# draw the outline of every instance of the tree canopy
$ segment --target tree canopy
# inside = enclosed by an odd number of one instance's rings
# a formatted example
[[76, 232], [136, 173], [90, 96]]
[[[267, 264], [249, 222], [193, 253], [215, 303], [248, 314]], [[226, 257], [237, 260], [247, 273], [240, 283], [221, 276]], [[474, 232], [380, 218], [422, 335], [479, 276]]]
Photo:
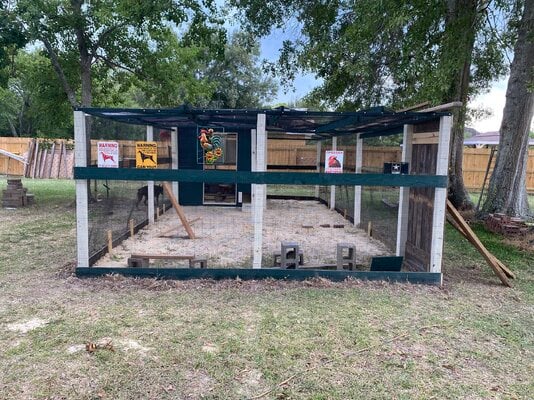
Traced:
[[450, 169], [449, 197], [458, 208], [472, 206], [462, 178], [463, 135], [468, 101], [470, 97], [488, 87], [491, 82], [507, 72], [508, 64], [506, 53], [513, 43], [516, 32], [515, 26], [523, 1], [435, 0], [340, 0], [332, 1], [272, 0], [269, 4], [256, 0], [230, 0], [240, 11], [244, 25], [257, 35], [265, 35], [273, 29], [291, 26], [302, 33], [283, 43], [279, 60], [271, 65], [271, 69], [291, 78], [297, 70], [313, 72], [323, 83], [309, 95], [313, 100], [324, 102], [327, 106], [342, 110], [363, 108], [379, 105], [388, 105], [394, 108], [401, 108], [428, 101], [433, 104], [461, 101], [464, 107], [454, 110], [454, 120]]

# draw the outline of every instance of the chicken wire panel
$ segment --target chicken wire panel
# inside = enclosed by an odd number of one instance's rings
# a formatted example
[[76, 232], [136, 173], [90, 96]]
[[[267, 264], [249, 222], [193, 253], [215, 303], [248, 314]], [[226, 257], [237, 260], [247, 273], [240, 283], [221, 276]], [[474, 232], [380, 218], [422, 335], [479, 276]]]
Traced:
[[[182, 256], [207, 260], [207, 268], [250, 268], [252, 264], [252, 252], [253, 230], [249, 215], [236, 208], [208, 206], [186, 206], [182, 208], [188, 220], [195, 235], [195, 239], [190, 239], [178, 216], [173, 209], [168, 210], [152, 225], [147, 225], [131, 238], [126, 240], [109, 254], [107, 254], [97, 262], [97, 266], [126, 266], [129, 257], [133, 254], [139, 254], [165, 256]], [[189, 267], [188, 260], [160, 259], [154, 259], [150, 261], [150, 267]]]
[[395, 253], [396, 245], [398, 214], [399, 197], [400, 189], [397, 187], [362, 187], [361, 202], [361, 227], [366, 230], [370, 229], [372, 237], [379, 240], [387, 246], [391, 253]]
[[[147, 182], [143, 182], [108, 180], [90, 180], [88, 184], [89, 192], [89, 251], [92, 262], [107, 250], [110, 237], [115, 247], [124, 239], [130, 235], [131, 225], [135, 227], [147, 223], [148, 217], [148, 187]], [[115, 168], [136, 168], [136, 155], [138, 151], [136, 143], [147, 142], [147, 130], [145, 126], [130, 125], [100, 118], [86, 118], [86, 131], [90, 144], [88, 165], [101, 168], [105, 167], [111, 170]], [[149, 168], [167, 169], [171, 168], [171, 133], [167, 130], [153, 129], [153, 142], [155, 142], [155, 151], [151, 158], [154, 162]], [[163, 211], [164, 204], [169, 207], [170, 203], [160, 183], [155, 182], [155, 215]], [[151, 160], [147, 159], [145, 163], [150, 164]]]
[[[93, 180], [91, 184], [92, 198], [88, 205], [89, 225], [89, 247], [91, 256], [107, 248], [110, 236], [115, 245], [130, 235], [131, 228], [145, 223], [148, 217], [148, 187], [144, 182], [128, 181], [114, 181]], [[163, 207], [170, 207], [170, 202], [163, 193], [163, 187], [156, 182], [155, 189], [155, 215], [163, 213]]]
[[[281, 267], [282, 242], [292, 242], [297, 243], [302, 256], [303, 265], [298, 266], [304, 268], [331, 268], [337, 263], [337, 244], [342, 243], [349, 243], [354, 245], [357, 250], [355, 259], [361, 269], [368, 268], [370, 258], [377, 255], [389, 254], [388, 249], [377, 240], [368, 238], [365, 231], [353, 225], [348, 216], [329, 208], [325, 201], [299, 198], [267, 198], [267, 203], [264, 213], [264, 218], [262, 242], [262, 267]], [[277, 191], [284, 193], [291, 193], [292, 186], [278, 185]], [[341, 187], [337, 187], [338, 191], [343, 192]], [[351, 201], [345, 198], [347, 204]], [[294, 257], [294, 252], [289, 255]], [[293, 263], [289, 268], [294, 268]]]

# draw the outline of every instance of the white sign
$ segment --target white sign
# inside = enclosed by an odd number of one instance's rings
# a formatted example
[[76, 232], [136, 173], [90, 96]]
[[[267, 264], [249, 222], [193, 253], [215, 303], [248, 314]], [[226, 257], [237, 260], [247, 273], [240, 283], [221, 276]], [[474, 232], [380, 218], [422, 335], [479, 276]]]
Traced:
[[118, 142], [97, 142], [97, 154], [98, 164], [97, 164], [99, 168], [119, 168], [119, 146]]
[[344, 156], [343, 151], [325, 151], [325, 173], [343, 173], [343, 160]]

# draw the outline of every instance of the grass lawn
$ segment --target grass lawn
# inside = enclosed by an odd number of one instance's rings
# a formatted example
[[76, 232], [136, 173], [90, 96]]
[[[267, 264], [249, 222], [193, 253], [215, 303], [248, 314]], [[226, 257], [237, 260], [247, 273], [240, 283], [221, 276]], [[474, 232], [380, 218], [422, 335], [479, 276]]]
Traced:
[[[299, 283], [291, 282], [192, 281], [188, 282], [129, 279], [114, 277], [80, 280], [71, 275], [75, 252], [74, 181], [23, 181], [36, 198], [35, 206], [14, 210], [0, 209], [0, 399], [450, 399], [531, 399], [534, 392], [534, 252], [519, 251], [475, 225], [483, 243], [519, 275], [512, 289], [503, 287], [475, 250], [453, 230], [447, 227], [444, 264], [445, 284], [443, 288], [402, 284], [348, 282], [336, 284], [320, 280]], [[94, 353], [87, 352], [84, 345], [89, 342], [100, 345]], [[5, 179], [0, 179], [0, 189], [5, 188]]]

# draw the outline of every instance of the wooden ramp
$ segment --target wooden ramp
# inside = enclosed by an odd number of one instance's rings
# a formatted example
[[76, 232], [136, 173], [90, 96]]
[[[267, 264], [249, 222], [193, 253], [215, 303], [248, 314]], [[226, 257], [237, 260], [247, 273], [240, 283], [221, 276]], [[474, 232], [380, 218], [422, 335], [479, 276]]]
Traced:
[[508, 278], [514, 279], [516, 277], [511, 270], [507, 268], [504, 264], [488, 251], [458, 211], [448, 199], [447, 201], [447, 221], [454, 227], [476, 248], [496, 274], [504, 285], [510, 287], [512, 286]]

